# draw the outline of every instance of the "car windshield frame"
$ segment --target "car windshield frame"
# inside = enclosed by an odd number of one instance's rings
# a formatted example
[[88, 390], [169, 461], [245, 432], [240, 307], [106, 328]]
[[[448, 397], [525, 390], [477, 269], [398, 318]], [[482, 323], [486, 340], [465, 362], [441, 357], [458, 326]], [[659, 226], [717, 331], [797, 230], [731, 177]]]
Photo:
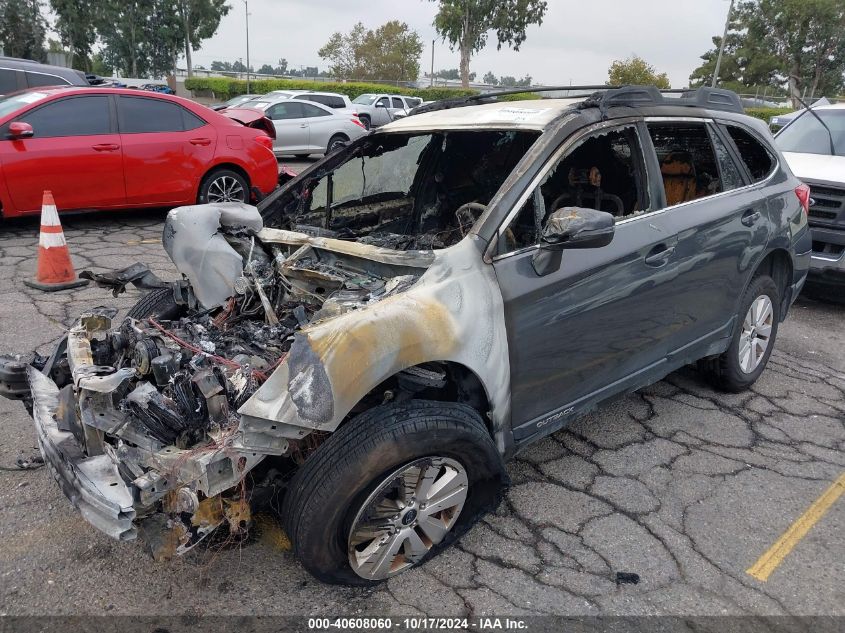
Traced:
[[[805, 110], [785, 127], [774, 137], [779, 149], [783, 152], [845, 157], [845, 109], [838, 108], [830, 109], [823, 109], [819, 108], [812, 111]], [[831, 154], [830, 139], [827, 131], [814, 115], [818, 115], [828, 127], [833, 136], [834, 154]]]

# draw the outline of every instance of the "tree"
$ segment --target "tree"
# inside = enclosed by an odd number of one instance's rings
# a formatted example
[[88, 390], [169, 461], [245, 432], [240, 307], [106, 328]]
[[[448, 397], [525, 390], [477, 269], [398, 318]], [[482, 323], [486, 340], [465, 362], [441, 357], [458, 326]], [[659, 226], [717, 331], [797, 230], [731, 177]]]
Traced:
[[469, 66], [472, 55], [485, 47], [489, 31], [495, 31], [499, 50], [505, 43], [517, 51], [526, 38], [526, 30], [529, 25], [536, 24], [540, 25], [547, 9], [547, 0], [432, 0], [439, 2], [440, 6], [434, 22], [437, 32], [448, 42], [453, 50], [457, 47], [460, 52], [460, 74], [463, 87], [468, 89], [470, 78]]
[[486, 84], [491, 85], [498, 85], [499, 81], [495, 74], [491, 71], [488, 71], [483, 77], [482, 81]]
[[0, 43], [6, 56], [19, 57], [41, 61], [46, 61], [46, 52], [44, 46], [46, 35], [46, 23], [41, 12], [41, 0], [6, 0], [0, 4]]
[[97, 19], [97, 31], [103, 46], [103, 60], [105, 64], [132, 77], [161, 76], [174, 68], [182, 40], [182, 25], [173, 7], [171, 0], [103, 0], [104, 5]]
[[361, 79], [365, 77], [366, 70], [361, 54], [367, 31], [363, 24], [359, 22], [346, 35], [336, 31], [324, 46], [318, 50], [318, 55], [323, 59], [328, 59], [331, 64], [331, 71], [337, 77], [347, 79]]
[[278, 62], [278, 66], [276, 70], [277, 74], [284, 75], [288, 74], [288, 61], [282, 57]]
[[459, 69], [455, 68], [456, 69], [443, 69], [435, 73], [435, 77], [444, 79], [449, 80], [456, 80], [460, 79], [460, 73]]
[[637, 55], [633, 55], [625, 60], [617, 60], [612, 63], [608, 72], [609, 78], [607, 84], [612, 85], [652, 85], [662, 89], [670, 89], [670, 83], [666, 73], [657, 73], [653, 66]]
[[419, 75], [419, 59], [423, 49], [422, 40], [416, 32], [409, 29], [406, 23], [395, 20], [386, 23], [373, 31], [367, 31], [360, 52], [368, 77], [397, 81], [415, 81]]
[[210, 70], [218, 72], [232, 72], [232, 64], [229, 62], [214, 60], [210, 65]]
[[418, 34], [410, 30], [406, 22], [392, 21], [370, 31], [359, 21], [347, 35], [336, 31], [318, 52], [321, 58], [328, 59], [331, 64], [331, 73], [338, 78], [358, 80], [369, 78], [396, 80], [415, 80], [419, 74], [419, 58], [422, 52], [423, 44]]
[[192, 76], [193, 70], [191, 54], [193, 47], [199, 47], [202, 41], [212, 37], [215, 33], [223, 16], [227, 15], [231, 7], [223, 0], [175, 0], [175, 8], [182, 23], [182, 31], [181, 38], [185, 53], [188, 76]]
[[50, 0], [50, 7], [56, 15], [56, 21], [54, 29], [58, 34], [61, 42], [69, 51], [72, 56], [72, 67], [87, 70], [92, 70], [91, 52], [96, 39], [96, 30], [97, 16], [102, 3], [95, 0], [87, 2], [81, 2], [77, 0]]
[[257, 70], [257, 74], [264, 75], [272, 75], [276, 74], [276, 69], [268, 64], [264, 64]]
[[752, 42], [765, 59], [773, 62], [778, 74], [784, 78], [795, 107], [800, 105], [797, 98], [803, 91], [810, 96], [824, 92], [835, 93], [842, 87], [845, 68], [845, 3], [841, 0], [747, 0], [740, 3], [737, 11], [739, 23], [746, 28], [745, 38], [747, 42]]

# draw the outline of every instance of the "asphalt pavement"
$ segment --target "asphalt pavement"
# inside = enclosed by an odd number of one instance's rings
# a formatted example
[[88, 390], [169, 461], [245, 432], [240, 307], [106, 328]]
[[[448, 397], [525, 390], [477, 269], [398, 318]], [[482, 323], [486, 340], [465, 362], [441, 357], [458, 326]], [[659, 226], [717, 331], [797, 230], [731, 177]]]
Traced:
[[[48, 470], [0, 470], [0, 614], [362, 615], [674, 614], [691, 615], [845, 615], [845, 495], [820, 513], [808, 513], [845, 471], [845, 308], [801, 299], [782, 328], [768, 368], [752, 391], [732, 396], [714, 391], [689, 369], [627, 397], [525, 450], [508, 467], [514, 483], [497, 511], [481, 520], [458, 544], [423, 566], [369, 589], [328, 586], [312, 578], [299, 565], [273, 515], [262, 515], [254, 539], [235, 549], [201, 548], [169, 564], [152, 562], [138, 543], [116, 543], [89, 526], [66, 501]], [[78, 313], [97, 304], [130, 308], [139, 295], [132, 291], [118, 298], [94, 287], [48, 294], [23, 286], [34, 273], [38, 223], [37, 219], [0, 225], [0, 353], [46, 351]], [[76, 269], [106, 270], [142, 261], [164, 276], [176, 274], [160, 244], [163, 212], [132, 212], [63, 218]], [[37, 452], [32, 423], [21, 405], [0, 399], [0, 467], [13, 467], [16, 459]], [[784, 557], [772, 548], [791, 527], [793, 536], [808, 528]], [[749, 573], [761, 559], [771, 568], [765, 581]], [[619, 573], [637, 575], [638, 583], [617, 583]]]

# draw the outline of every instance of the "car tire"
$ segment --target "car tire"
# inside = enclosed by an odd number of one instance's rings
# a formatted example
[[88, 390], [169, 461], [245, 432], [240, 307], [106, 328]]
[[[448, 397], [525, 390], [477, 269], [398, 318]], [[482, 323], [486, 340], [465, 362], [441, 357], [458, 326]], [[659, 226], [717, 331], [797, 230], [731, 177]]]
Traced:
[[370, 117], [365, 115], [359, 115], [359, 119], [363, 125], [366, 130], [368, 131], [370, 130], [372, 125]]
[[297, 159], [302, 160], [308, 159], [310, 156], [310, 154], [296, 154], [293, 156]]
[[342, 134], [336, 134], [330, 138], [327, 146], [326, 155], [327, 155], [340, 148], [342, 144], [348, 142], [349, 138]]
[[776, 341], [780, 318], [781, 294], [772, 278], [766, 275], [759, 275], [752, 280], [745, 292], [740, 303], [737, 325], [729, 347], [724, 353], [715, 358], [703, 360], [701, 366], [713, 384], [721, 390], [736, 393], [746, 390], [755, 383], [765, 368]]
[[176, 302], [173, 295], [173, 291], [169, 288], [153, 289], [143, 296], [127, 313], [127, 317], [139, 320], [146, 319], [150, 317], [166, 320], [171, 320], [177, 317], [181, 314], [181, 308]]
[[[290, 482], [282, 509], [283, 522], [299, 560], [312, 575], [327, 583], [364, 586], [375, 584], [399, 572], [427, 561], [462, 534], [484, 513], [498, 505], [507, 478], [502, 461], [478, 411], [461, 404], [414, 400], [383, 405], [358, 415], [329, 437], [301, 466]], [[452, 490], [463, 471], [466, 479], [460, 479], [460, 493], [466, 495], [462, 506], [439, 511], [434, 518], [445, 531], [438, 543], [428, 538], [423, 555], [418, 547], [413, 563], [395, 554], [384, 559], [402, 565], [384, 577], [368, 577], [354, 570], [351, 538], [360, 532], [354, 531], [366, 516], [366, 509], [374, 507], [373, 494], [385, 504], [389, 497], [378, 497], [387, 485], [402, 480], [397, 473], [419, 468], [419, 474], [433, 472], [431, 481], [440, 484], [442, 478], [451, 478], [439, 490]], [[405, 523], [414, 507], [413, 502], [405, 506], [401, 520], [399, 533], [428, 534], [426, 505], [421, 499], [417, 506], [419, 513]], [[397, 535], [404, 553], [409, 539]], [[431, 500], [434, 496], [424, 496], [420, 489], [421, 498]], [[423, 525], [417, 526], [414, 518], [419, 518]]]
[[207, 204], [211, 202], [249, 202], [250, 198], [249, 183], [243, 175], [230, 169], [215, 169], [207, 174], [201, 183], [197, 200], [198, 204]]

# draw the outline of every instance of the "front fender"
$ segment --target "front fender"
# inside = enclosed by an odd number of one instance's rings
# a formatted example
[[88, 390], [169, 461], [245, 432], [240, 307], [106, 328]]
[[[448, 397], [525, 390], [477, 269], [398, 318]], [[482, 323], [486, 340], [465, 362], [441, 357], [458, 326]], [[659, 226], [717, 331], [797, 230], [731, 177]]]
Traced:
[[482, 262], [480, 251], [470, 238], [455, 246], [437, 253], [433, 264], [413, 287], [404, 293], [387, 298], [363, 310], [350, 312], [330, 320], [307, 327], [296, 335], [294, 344], [284, 362], [239, 410], [244, 443], [260, 451], [280, 446], [288, 439], [300, 437], [314, 430], [333, 432], [357, 403], [374, 388], [403, 369], [431, 361], [452, 361], [464, 365], [478, 376], [490, 399], [492, 420], [495, 429], [501, 428], [509, 418], [509, 362], [501, 295], [491, 268]]

